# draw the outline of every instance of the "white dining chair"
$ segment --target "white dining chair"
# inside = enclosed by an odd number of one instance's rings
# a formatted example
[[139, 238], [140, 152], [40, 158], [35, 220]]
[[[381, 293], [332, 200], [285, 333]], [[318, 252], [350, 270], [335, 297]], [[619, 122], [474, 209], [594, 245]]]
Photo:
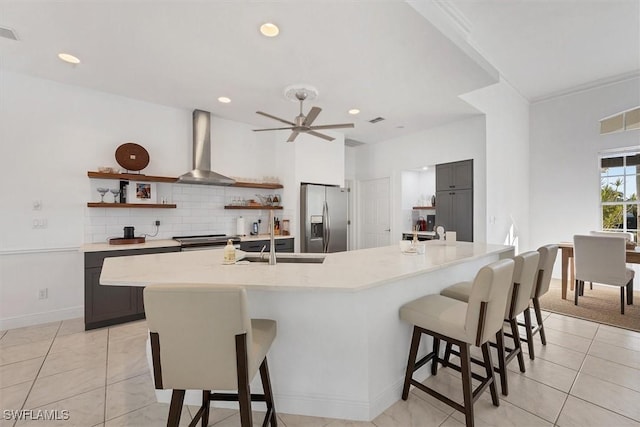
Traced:
[[629, 305], [633, 301], [629, 298], [633, 291], [634, 270], [626, 267], [626, 239], [597, 235], [574, 235], [574, 244], [575, 274], [574, 304], [578, 305], [579, 296], [583, 294], [585, 281], [620, 287], [621, 314], [624, 314], [625, 298], [625, 287], [628, 294], [627, 298]]

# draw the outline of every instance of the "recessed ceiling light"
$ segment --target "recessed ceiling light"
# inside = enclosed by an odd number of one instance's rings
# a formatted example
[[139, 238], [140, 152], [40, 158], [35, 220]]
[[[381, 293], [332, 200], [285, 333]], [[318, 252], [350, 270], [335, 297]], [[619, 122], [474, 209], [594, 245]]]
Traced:
[[422, 169], [422, 170], [426, 170], [424, 171], [428, 170], [428, 167], [427, 166], [423, 166]]
[[227, 97], [222, 96], [218, 98], [218, 101], [222, 103], [230, 103], [231, 101], [231, 99]]
[[278, 26], [272, 23], [268, 22], [263, 24], [260, 27], [260, 31], [264, 36], [269, 37], [275, 37], [279, 34], [279, 30]]
[[347, 112], [352, 115], [356, 115], [360, 113], [360, 110], [355, 108], [353, 109], [351, 109]]
[[79, 58], [67, 53], [59, 53], [58, 56], [60, 60], [73, 64], [79, 64], [80, 62]]

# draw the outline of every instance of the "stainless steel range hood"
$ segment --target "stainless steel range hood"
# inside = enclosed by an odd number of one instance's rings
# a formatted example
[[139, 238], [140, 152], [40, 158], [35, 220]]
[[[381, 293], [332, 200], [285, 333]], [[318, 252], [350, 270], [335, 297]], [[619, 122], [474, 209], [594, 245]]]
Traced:
[[211, 151], [210, 128], [211, 118], [209, 112], [195, 109], [193, 113], [193, 170], [178, 177], [178, 183], [209, 185], [231, 185], [235, 183], [233, 179], [211, 171]]

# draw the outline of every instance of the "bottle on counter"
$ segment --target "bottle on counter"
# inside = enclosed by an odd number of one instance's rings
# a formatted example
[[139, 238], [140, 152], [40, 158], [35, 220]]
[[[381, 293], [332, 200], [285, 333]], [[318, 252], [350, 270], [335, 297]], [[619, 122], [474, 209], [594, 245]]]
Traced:
[[235, 248], [231, 239], [229, 239], [224, 249], [224, 257], [223, 264], [234, 264], [236, 261], [236, 257]]

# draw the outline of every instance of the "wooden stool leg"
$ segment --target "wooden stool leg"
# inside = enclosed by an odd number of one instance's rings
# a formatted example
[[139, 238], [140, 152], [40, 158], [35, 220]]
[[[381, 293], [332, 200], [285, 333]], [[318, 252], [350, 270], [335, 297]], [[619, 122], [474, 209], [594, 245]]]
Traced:
[[499, 372], [501, 383], [501, 390], [503, 395], [508, 396], [508, 390], [507, 373], [505, 355], [505, 350], [503, 332], [501, 328], [496, 334], [496, 342], [498, 357]]
[[412, 339], [407, 365], [404, 384], [402, 396], [402, 400], [407, 400], [412, 376], [415, 368], [415, 363], [418, 349], [422, 333], [420, 331], [415, 325], [414, 327]]
[[489, 386], [492, 399], [493, 406], [499, 406], [499, 401], [495, 379], [493, 371], [493, 366], [489, 342], [487, 342], [482, 345], [482, 349], [485, 367], [487, 377], [491, 378], [491, 382]]
[[514, 344], [514, 351], [518, 351], [517, 357], [518, 359], [519, 368], [522, 373], [526, 372], [524, 361], [524, 359], [521, 342], [516, 318], [514, 318], [509, 321], [511, 328]]
[[436, 376], [437, 372], [437, 367], [439, 359], [439, 355], [440, 339], [434, 337], [433, 340], [433, 352], [434, 356], [432, 360], [431, 371], [432, 375]]
[[523, 313], [524, 315], [526, 332], [529, 355], [530, 359], [533, 360], [535, 359], [535, 355], [533, 338], [531, 318], [530, 312], [530, 308], [526, 308]]
[[171, 401], [170, 406], [169, 413], [167, 421], [167, 427], [177, 427], [179, 426], [185, 393], [185, 390], [178, 390], [174, 389], [172, 393]]
[[204, 390], [203, 393], [203, 397], [202, 401], [203, 411], [201, 425], [203, 427], [207, 427], [208, 425], [210, 409], [210, 399], [211, 391], [209, 390]]
[[538, 297], [534, 297], [533, 300], [534, 309], [541, 339], [542, 344], [546, 346], [546, 337], [545, 333], [544, 328], [540, 304]]
[[266, 356], [259, 369], [263, 387], [267, 409], [267, 411], [271, 413], [269, 420], [271, 427], [277, 427], [277, 418], [274, 404], [269, 372]]
[[449, 342], [447, 342], [445, 348], [445, 350], [443, 362], [443, 366], [448, 366], [449, 364], [452, 348], [452, 344]]
[[246, 333], [236, 335], [236, 355], [238, 391], [238, 397], [241, 427], [253, 427], [252, 418], [250, 386], [248, 371], [248, 359], [246, 339]]
[[[460, 346], [460, 362], [462, 377], [463, 393], [466, 427], [474, 427], [474, 418], [472, 388], [471, 365], [469, 343], [465, 343]], [[490, 366], [491, 374], [493, 374], [492, 366], [491, 368]]]

